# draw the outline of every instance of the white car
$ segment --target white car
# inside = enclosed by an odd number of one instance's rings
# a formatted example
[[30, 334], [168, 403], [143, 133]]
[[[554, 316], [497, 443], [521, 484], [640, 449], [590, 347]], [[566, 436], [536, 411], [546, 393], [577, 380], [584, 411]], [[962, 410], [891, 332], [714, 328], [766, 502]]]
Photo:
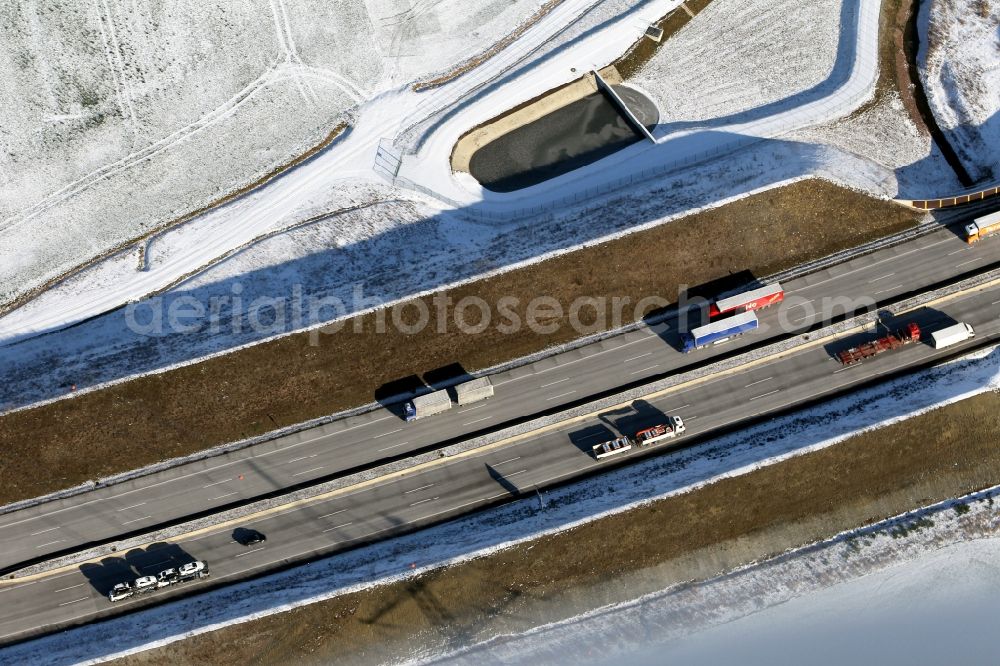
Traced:
[[207, 563], [200, 561], [195, 561], [180, 566], [178, 570], [179, 577], [184, 580], [195, 578], [203, 578], [208, 576], [209, 574]]
[[158, 587], [158, 582], [156, 577], [152, 576], [142, 576], [134, 581], [133, 585], [135, 592], [139, 593], [155, 589]]
[[109, 600], [113, 602], [130, 597], [134, 594], [131, 584], [126, 582], [124, 583], [119, 583], [113, 586], [108, 595]]

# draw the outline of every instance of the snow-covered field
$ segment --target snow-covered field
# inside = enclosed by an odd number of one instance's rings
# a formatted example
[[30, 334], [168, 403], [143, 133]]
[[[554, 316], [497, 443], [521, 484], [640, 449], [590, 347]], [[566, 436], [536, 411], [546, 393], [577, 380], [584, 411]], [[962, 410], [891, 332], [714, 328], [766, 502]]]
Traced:
[[[667, 42], [629, 83], [650, 94], [661, 107], [661, 132], [716, 125], [724, 119], [750, 112], [773, 111], [801, 104], [800, 98], [839, 86], [838, 70], [849, 57], [842, 17], [853, 5], [839, 0], [803, 3], [796, 0], [713, 0], [693, 23]], [[883, 193], [894, 197], [899, 191], [945, 191], [962, 187], [928, 135], [922, 134], [911, 122], [897, 93], [893, 91], [866, 109], [829, 122], [792, 131], [786, 137], [801, 141], [830, 145], [865, 157], [896, 173], [897, 184]]]
[[0, 289], [0, 305], [94, 257], [242, 187], [321, 141], [352, 106], [385, 90], [444, 69], [483, 50], [537, 11], [542, 0], [438, 0], [432, 3], [403, 0], [242, 0], [109, 2], [105, 0], [65, 0], [55, 9], [38, 0], [14, 4], [0, 13]]
[[962, 189], [962, 185], [929, 135], [921, 132], [910, 119], [897, 92], [891, 91], [867, 107], [847, 117], [791, 133], [788, 137], [807, 142], [829, 145], [864, 157], [894, 172], [895, 192], [904, 196], [931, 196], [945, 192], [954, 192]]
[[828, 541], [692, 586], [651, 594], [635, 601], [608, 607], [518, 636], [499, 639], [481, 647], [434, 663], [479, 665], [521, 663], [576, 664], [742, 664], [768, 666], [782, 664], [838, 665], [848, 663], [922, 664], [986, 664], [995, 662], [995, 625], [1000, 606], [1000, 511], [995, 503], [1000, 496], [1000, 487], [905, 515], [871, 527], [846, 532]]
[[[790, 568], [760, 571], [757, 589], [762, 593], [781, 590], [789, 601], [769, 606], [766, 610], [678, 641], [657, 651], [657, 661], [638, 659], [639, 663], [716, 664], [727, 662], [767, 665], [809, 663], [818, 666], [852, 663], [862, 653], [865, 663], [898, 664], [990, 664], [995, 658], [995, 619], [1000, 608], [1000, 536], [995, 529], [998, 513], [979, 503], [975, 514], [960, 518], [950, 509], [932, 517], [934, 527], [904, 544], [884, 534], [860, 541], [856, 554], [850, 545], [839, 544], [820, 554], [811, 552]], [[852, 576], [859, 577], [813, 592], [791, 588], [789, 582], [810, 568], [823, 585]], [[823, 571], [838, 566], [838, 559], [850, 561], [849, 572]], [[707, 592], [717, 594], [730, 592], [722, 585]], [[924, 549], [914, 556], [914, 546]]]
[[934, 0], [922, 4], [919, 20], [920, 42], [919, 58], [921, 78], [931, 107], [938, 124], [973, 178], [987, 180], [992, 184], [1000, 178], [1000, 54], [1000, 3], [995, 0]]
[[[258, 297], [287, 300], [299, 284], [305, 297], [338, 296], [346, 305], [345, 315], [368, 307], [351, 299], [358, 284], [366, 297], [388, 302], [501, 270], [677, 217], [686, 212], [812, 173], [877, 194], [895, 193], [901, 185], [892, 171], [845, 153], [786, 138], [786, 123], [813, 123], [848, 112], [871, 95], [878, 3], [872, 0], [847, 0], [801, 9], [812, 21], [849, 19], [827, 50], [781, 89], [761, 79], [754, 95], [785, 96], [734, 123], [726, 121], [708, 131], [666, 131], [660, 145], [634, 146], [606, 163], [508, 197], [475, 203], [475, 187], [449, 172], [447, 156], [454, 141], [465, 129], [503, 108], [576, 76], [571, 67], [597, 67], [614, 59], [636, 39], [646, 25], [676, 5], [676, 0], [567, 0], [529, 29], [517, 43], [465, 77], [424, 94], [398, 89], [383, 93], [359, 108], [354, 128], [341, 143], [266, 188], [151, 240], [143, 271], [138, 269], [138, 249], [128, 250], [60, 285], [0, 321], [0, 362], [8, 379], [0, 399], [0, 411], [64, 395], [72, 383], [82, 388], [191, 360], [312, 324], [278, 327], [266, 333], [229, 327], [152, 337], [135, 334], [121, 310], [93, 318], [75, 328], [11, 344], [15, 340], [86, 318], [183, 282], [150, 308], [191, 295], [203, 300], [228, 294], [238, 280], [246, 304]], [[419, 118], [441, 105], [453, 104], [468, 96], [434, 131], [416, 154], [404, 156], [404, 171], [416, 185], [432, 192], [443, 190], [467, 200], [466, 209], [453, 214], [442, 200], [383, 184], [372, 169], [373, 152], [388, 132], [402, 129], [401, 118]], [[792, 39], [788, 25], [767, 22], [743, 55], [768, 60], [781, 39]], [[725, 99], [739, 89], [729, 84], [704, 94], [719, 98], [719, 112], [732, 113], [752, 102], [741, 93], [726, 107]], [[540, 217], [510, 214], [527, 201], [554, 211]], [[331, 211], [342, 212], [281, 236], [267, 235]], [[734, 155], [735, 146], [747, 143], [741, 132], [772, 138]], [[683, 165], [704, 159], [711, 149], [727, 158], [697, 168]], [[494, 206], [497, 212], [484, 219], [462, 215], [478, 206]], [[812, 35], [815, 28], [808, 20], [791, 24]], [[678, 159], [675, 172], [652, 178]], [[721, 54], [729, 44], [720, 36], [715, 41]], [[582, 205], [560, 200], [566, 197], [590, 200]], [[703, 13], [681, 33], [696, 30]]]
[[789, 101], [797, 95], [824, 82], [833, 72], [838, 53], [841, 11], [852, 3], [841, 0], [814, 0], [804, 3], [799, 0], [713, 0], [692, 22], [662, 46], [653, 57], [628, 83], [650, 93], [661, 109], [660, 123], [670, 127], [695, 126], [768, 105]]
[[[834, 444], [860, 431], [884, 425], [1000, 386], [1000, 351], [993, 348], [921, 373], [918, 379], [906, 378], [763, 424], [755, 428], [543, 494], [541, 498], [520, 501], [422, 531], [246, 583], [242, 583], [195, 597], [0, 650], [0, 661], [7, 663], [38, 662], [64, 664], [103, 659], [164, 644], [221, 626], [276, 613], [352, 591], [411, 577], [431, 569], [468, 559], [643, 504], [656, 499], [685, 492], [724, 477], [742, 474], [767, 464]], [[803, 584], [827, 581], [857, 571], [834, 560], [827, 576], [803, 577]], [[415, 644], [409, 659], [433, 659], [443, 656], [444, 646]], [[775, 589], [770, 597], [747, 594], [751, 606], [784, 600], [781, 594], [798, 589], [792, 583]], [[726, 611], [743, 608], [734, 596], [732, 607], [721, 605], [713, 596], [708, 619], [725, 618]], [[524, 646], [500, 640], [487, 644], [488, 652], [498, 654], [509, 645], [514, 652]], [[922, 544], [914, 540], [909, 551], [900, 547], [894, 552], [915, 555]], [[995, 531], [1000, 521], [990, 520], [986, 526]], [[475, 658], [483, 659], [483, 650], [473, 647]], [[614, 646], [607, 642], [605, 654]]]
[[[893, 174], [849, 155], [794, 142], [772, 142], [659, 181], [633, 187], [588, 206], [579, 206], [566, 216], [537, 220], [512, 220], [506, 224], [469, 222], [408, 201], [388, 201], [393, 192], [386, 186], [354, 190], [359, 205], [370, 199], [379, 202], [256, 243], [162, 296], [134, 307], [134, 321], [150, 322], [153, 312], [165, 313], [181, 298], [193, 297], [208, 307], [212, 299], [231, 298], [238, 289], [244, 305], [239, 328], [231, 326], [230, 307], [222, 310], [223, 325], [213, 329], [204, 317], [198, 331], [164, 330], [163, 335], [144, 335], [143, 329], [130, 326], [130, 310], [117, 310], [68, 329], [0, 347], [0, 363], [6, 379], [0, 387], [0, 413], [44, 400], [68, 397], [70, 384], [81, 391], [139, 373], [154, 372], [371, 307], [374, 303], [355, 298], [355, 289], [374, 302], [392, 303], [443, 284], [471, 279], [661, 223], [692, 210], [719, 205], [748, 193], [812, 173], [836, 180], [850, 173], [849, 184], [861, 190], [879, 191]], [[34, 308], [57, 308], [62, 290], [73, 292], [77, 280], [97, 288], [136, 268], [137, 254], [131, 251], [84, 274], [23, 308], [28, 316]], [[250, 307], [259, 298], [270, 298], [289, 315], [272, 328], [256, 329], [246, 324]], [[335, 297], [346, 306], [342, 313], [325, 307], [313, 321], [306, 307], [301, 324], [289, 316], [299, 296], [305, 301]], [[157, 241], [149, 248], [152, 254], [163, 251]]]

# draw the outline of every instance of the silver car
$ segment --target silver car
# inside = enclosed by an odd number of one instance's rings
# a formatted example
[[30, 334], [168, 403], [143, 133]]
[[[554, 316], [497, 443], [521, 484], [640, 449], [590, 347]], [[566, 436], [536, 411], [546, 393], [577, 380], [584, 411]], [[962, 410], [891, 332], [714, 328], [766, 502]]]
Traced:
[[203, 578], [208, 576], [209, 574], [207, 563], [202, 561], [197, 561], [193, 562], [187, 563], [178, 568], [178, 573], [181, 580], [189, 580], [195, 578]]
[[158, 587], [158, 582], [156, 577], [152, 576], [142, 576], [134, 581], [133, 586], [136, 593], [141, 593], [154, 590]]

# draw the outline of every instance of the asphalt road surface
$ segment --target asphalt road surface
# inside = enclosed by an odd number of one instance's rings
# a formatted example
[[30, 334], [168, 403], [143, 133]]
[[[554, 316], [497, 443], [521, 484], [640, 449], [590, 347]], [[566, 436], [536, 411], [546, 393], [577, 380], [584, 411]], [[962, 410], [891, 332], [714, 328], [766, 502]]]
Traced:
[[493, 376], [494, 398], [407, 424], [385, 408], [348, 418], [213, 458], [186, 464], [138, 479], [0, 516], [0, 567], [7, 567], [93, 542], [105, 540], [236, 503], [400, 455], [450, 439], [479, 433], [628, 384], [668, 373], [783, 333], [778, 320], [785, 319], [791, 328], [811, 325], [810, 310], [825, 298], [868, 296], [880, 302], [1000, 260], [1000, 234], [969, 246], [950, 231], [944, 230], [784, 283], [787, 295], [784, 307], [760, 311], [761, 329], [721, 345], [683, 354], [677, 351], [676, 320], [640, 329]]
[[[5, 611], [0, 621], [0, 641], [9, 640], [43, 628], [81, 622], [189, 592], [210, 583], [236, 579], [293, 558], [337, 550], [463, 514], [512, 494], [523, 493], [613, 463], [594, 460], [588, 451], [596, 442], [661, 421], [663, 414], [678, 414], [686, 420], [689, 438], [760, 415], [813, 400], [900, 369], [926, 362], [1000, 334], [1000, 286], [961, 295], [934, 309], [922, 309], [896, 323], [919, 322], [927, 332], [958, 319], [973, 324], [978, 338], [941, 352], [922, 341], [845, 368], [832, 357], [837, 350], [852, 343], [851, 338], [804, 348], [745, 369], [709, 377], [697, 384], [633, 404], [634, 409], [619, 413], [604, 413], [530, 438], [452, 458], [403, 476], [374, 483], [288, 509], [280, 509], [249, 525], [269, 537], [265, 543], [247, 547], [234, 542], [232, 527], [149, 547], [31, 582], [0, 585], [0, 603]], [[113, 584], [194, 559], [208, 560], [214, 576], [206, 582], [194, 582], [113, 604], [103, 597]], [[564, 363], [547, 366], [559, 371], [524, 373], [507, 381], [542, 396], [561, 393], [554, 389], [567, 370], [581, 365]], [[619, 378], [658, 359], [625, 361], [621, 356], [647, 353], [635, 348], [659, 338], [648, 333], [607, 347], [618, 355]], [[377, 416], [353, 430], [371, 429], [361, 441], [390, 442], [407, 430], [397, 421]], [[955, 264], [989, 258], [980, 248], [963, 250], [940, 236], [922, 241]], [[874, 280], [873, 272], [886, 272], [888, 263], [928, 266], [898, 249], [881, 264], [854, 267], [872, 286], [890, 279]], [[182, 477], [198, 487], [221, 495], [235, 469], [223, 468], [213, 487], [205, 488], [197, 471]], [[304, 452], [292, 442], [264, 459], [293, 460]], [[667, 451], [666, 446], [629, 452], [616, 459]], [[654, 348], [654, 356], [672, 357], [661, 340]], [[834, 276], [809, 278], [818, 285]], [[304, 464], [304, 470], [320, 463], [315, 459]], [[244, 473], [258, 469], [244, 460], [246, 466]], [[503, 398], [486, 404], [502, 406]], [[579, 380], [563, 382], [574, 388]]]

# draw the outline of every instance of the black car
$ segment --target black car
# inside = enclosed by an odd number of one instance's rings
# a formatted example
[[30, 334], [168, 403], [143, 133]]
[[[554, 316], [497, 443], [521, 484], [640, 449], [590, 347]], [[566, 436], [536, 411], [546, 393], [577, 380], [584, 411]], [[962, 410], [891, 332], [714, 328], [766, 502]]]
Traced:
[[262, 533], [256, 530], [248, 528], [237, 528], [233, 534], [233, 540], [244, 546], [249, 546], [261, 543], [266, 541], [266, 536]]

